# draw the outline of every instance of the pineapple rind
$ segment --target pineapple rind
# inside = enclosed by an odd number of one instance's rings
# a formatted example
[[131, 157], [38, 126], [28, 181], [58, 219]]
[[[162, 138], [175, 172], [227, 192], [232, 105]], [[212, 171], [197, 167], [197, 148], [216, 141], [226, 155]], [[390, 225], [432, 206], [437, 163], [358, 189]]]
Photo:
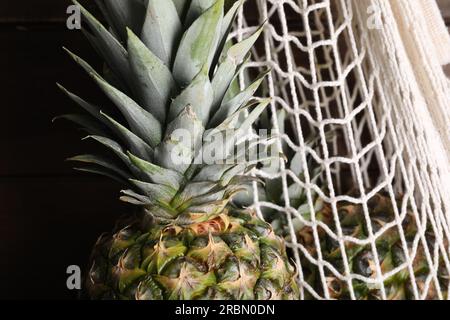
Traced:
[[101, 237], [94, 249], [92, 266], [86, 282], [88, 294], [92, 299], [169, 299], [182, 300], [205, 299], [262, 300], [274, 299], [279, 300], [298, 300], [299, 291], [296, 281], [296, 272], [287, 259], [282, 238], [275, 235], [270, 225], [264, 223], [249, 211], [239, 211], [231, 208], [223, 214], [229, 221], [218, 219], [214, 222], [207, 221], [200, 225], [183, 227], [157, 224], [153, 221], [146, 225], [141, 218], [137, 218], [121, 226], [114, 235]]
[[[398, 229], [394, 226], [381, 234], [376, 241], [376, 246], [383, 275], [403, 265], [402, 269], [384, 281], [386, 300], [401, 300], [414, 299], [414, 293]], [[372, 280], [376, 279], [377, 272], [371, 246], [361, 246], [345, 240], [345, 248], [350, 269], [350, 273]], [[338, 210], [341, 226], [345, 235], [361, 240], [367, 239], [368, 235], [362, 205], [348, 204], [343, 203], [338, 206]], [[395, 220], [395, 216], [391, 199], [388, 194], [378, 193], [367, 203], [374, 233], [378, 232], [385, 225]], [[435, 300], [440, 298], [434, 282], [432, 281], [427, 292], [424, 292], [426, 279], [430, 272], [425, 255], [423, 244], [420, 244], [412, 262], [415, 281], [419, 293], [427, 300]], [[318, 227], [322, 255], [324, 259], [333, 265], [339, 272], [344, 273], [342, 257], [338, 243], [329, 236], [322, 227]], [[356, 300], [381, 300], [383, 296], [379, 285], [355, 279], [352, 283]], [[350, 292], [346, 282], [329, 272], [326, 276], [326, 283], [329, 296], [333, 299], [351, 299]], [[309, 284], [319, 293], [323, 295], [323, 287], [317, 267], [307, 259], [302, 259], [302, 268]], [[414, 239], [417, 235], [417, 228], [412, 211], [408, 210], [402, 225], [404, 231], [409, 253], [411, 256]], [[296, 230], [297, 239], [313, 257], [317, 258], [316, 248], [314, 242], [311, 227], [304, 226]], [[316, 213], [316, 218], [335, 232], [336, 229], [330, 205], [324, 205], [322, 210]], [[440, 261], [437, 275], [443, 300], [447, 298], [447, 289], [449, 285], [449, 278], [445, 269], [444, 261]], [[427, 232], [425, 237], [430, 251], [434, 246], [434, 239], [431, 232]], [[310, 296], [306, 298], [314, 298]]]

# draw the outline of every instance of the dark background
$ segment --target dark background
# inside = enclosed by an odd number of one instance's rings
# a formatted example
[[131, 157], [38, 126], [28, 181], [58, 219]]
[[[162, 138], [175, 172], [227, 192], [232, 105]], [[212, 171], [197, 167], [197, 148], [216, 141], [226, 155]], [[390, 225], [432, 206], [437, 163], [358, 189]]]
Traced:
[[[99, 68], [100, 61], [83, 37], [81, 32], [68, 30], [65, 26], [66, 8], [70, 4], [68, 0], [0, 0], [0, 103], [3, 113], [0, 117], [0, 145], [2, 149], [0, 160], [0, 299], [66, 299], [75, 298], [77, 293], [66, 289], [66, 268], [70, 265], [86, 266], [91, 247], [102, 232], [111, 230], [116, 219], [126, 211], [126, 207], [118, 200], [118, 186], [106, 179], [74, 172], [63, 159], [84, 152], [91, 147], [88, 142], [80, 142], [81, 133], [65, 122], [52, 123], [51, 119], [55, 116], [77, 110], [72, 104], [56, 87], [55, 82], [59, 82], [87, 99], [94, 97], [99, 100], [96, 88], [89, 79], [63, 52], [61, 47], [66, 46]], [[450, 0], [441, 0], [446, 22], [450, 25]], [[80, 1], [92, 9], [92, 1]]]

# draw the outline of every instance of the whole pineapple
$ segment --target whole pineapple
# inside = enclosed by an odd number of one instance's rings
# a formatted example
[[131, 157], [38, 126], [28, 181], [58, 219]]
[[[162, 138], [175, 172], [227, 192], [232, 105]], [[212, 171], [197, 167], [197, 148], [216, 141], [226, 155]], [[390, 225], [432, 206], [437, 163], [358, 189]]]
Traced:
[[[82, 59], [69, 52], [72, 57], [94, 80], [119, 111], [117, 116], [113, 116], [61, 87], [64, 92], [88, 113], [81, 115], [67, 115], [63, 117], [78, 123], [89, 133], [89, 137], [110, 151], [111, 157], [96, 155], [81, 155], [70, 160], [86, 163], [81, 170], [102, 174], [118, 180], [127, 186], [121, 199], [137, 206], [139, 211], [120, 223], [112, 235], [103, 235], [96, 244], [92, 256], [92, 265], [86, 281], [87, 293], [91, 299], [297, 299], [298, 295], [295, 270], [288, 260], [283, 240], [275, 235], [270, 225], [257, 218], [252, 211], [238, 208], [232, 204], [232, 199], [251, 179], [245, 175], [250, 167], [245, 157], [250, 147], [241, 141], [270, 101], [252, 99], [264, 75], [241, 92], [233, 84], [241, 66], [262, 29], [240, 43], [234, 44], [226, 40], [241, 1], [225, 6], [224, 0], [97, 0], [98, 5], [110, 26], [109, 30], [80, 5], [85, 25], [84, 33], [106, 62], [104, 76], [100, 75]], [[206, 152], [215, 156], [212, 164], [201, 161]], [[237, 146], [240, 150], [237, 158], [229, 159]], [[245, 118], [241, 115], [247, 109], [250, 113]]]
[[[431, 272], [425, 251], [426, 245], [432, 257], [437, 244], [430, 225], [425, 236], [425, 245], [421, 240], [414, 255], [413, 249], [418, 235], [416, 219], [412, 210], [408, 207], [401, 227], [403, 231], [408, 252], [412, 259], [412, 268], [413, 280], [407, 266], [408, 264], [397, 224], [392, 224], [395, 220], [395, 206], [401, 213], [402, 201], [398, 200], [393, 202], [387, 193], [379, 192], [368, 201], [367, 206], [373, 233], [377, 236], [375, 244], [381, 271], [384, 276], [401, 266], [401, 270], [384, 281], [385, 296], [383, 296], [380, 284], [376, 282], [378, 269], [371, 245], [359, 245], [350, 241], [343, 241], [350, 273], [354, 276], [373, 280], [372, 283], [358, 279], [352, 280], [353, 297], [359, 300], [380, 299], [399, 300], [414, 299], [415, 288], [422, 299], [448, 299], [449, 276], [443, 258], [438, 261], [437, 280], [438, 286], [434, 280], [427, 284]], [[259, 187], [259, 198], [277, 205], [283, 209], [286, 205], [285, 197], [289, 198], [289, 204], [303, 219], [293, 216], [293, 226], [297, 242], [302, 245], [313, 259], [318, 260], [318, 249], [322, 254], [322, 259], [332, 265], [341, 275], [345, 274], [343, 257], [339, 243], [328, 232], [337, 233], [336, 221], [330, 204], [324, 202], [314, 190], [310, 190], [314, 208], [315, 218], [318, 223], [317, 232], [319, 240], [319, 249], [315, 244], [311, 210], [307, 200], [306, 189], [293, 180], [291, 176], [287, 176], [287, 195], [283, 191], [281, 178], [267, 179], [264, 187]], [[325, 266], [323, 281], [316, 263], [307, 258], [305, 251], [299, 249], [300, 261], [299, 266], [302, 270], [304, 279], [316, 293], [323, 297], [327, 296], [332, 299], [351, 299], [352, 295], [348, 283], [337, 276]], [[365, 242], [369, 236], [363, 205], [342, 201], [337, 204], [338, 219], [344, 236], [352, 237]], [[262, 208], [267, 221], [271, 221], [276, 233], [284, 237], [289, 242], [293, 242], [286, 215], [274, 210]], [[282, 146], [283, 150], [278, 151], [284, 155], [287, 169], [301, 181], [305, 181], [305, 168], [303, 164], [301, 152], [294, 153], [286, 146]], [[306, 153], [305, 158], [311, 182], [325, 191], [322, 170], [312, 158], [311, 153]], [[287, 133], [290, 123], [284, 111], [280, 110], [276, 116], [281, 134]], [[275, 176], [280, 172], [279, 159], [268, 161], [262, 170]], [[312, 137], [304, 142], [310, 149], [318, 149], [318, 138]], [[338, 133], [331, 131], [326, 133], [326, 139], [331, 140]], [[305, 299], [317, 298], [305, 289]], [[448, 249], [448, 241], [443, 246]]]
[[[431, 272], [425, 251], [426, 245], [432, 256], [437, 244], [431, 226], [425, 235], [425, 244], [420, 240], [415, 253], [413, 249], [417, 240], [418, 232], [413, 211], [408, 208], [401, 227], [405, 237], [408, 253], [412, 258], [412, 272], [415, 278], [411, 280], [411, 274], [407, 267], [408, 264], [398, 227], [394, 222], [395, 218], [394, 206], [389, 195], [382, 191], [371, 198], [367, 204], [372, 231], [377, 237], [375, 244], [381, 271], [384, 276], [400, 266], [401, 270], [384, 280], [385, 297], [382, 296], [381, 285], [356, 279], [352, 280], [353, 296], [358, 300], [379, 300], [385, 298], [389, 300], [407, 300], [415, 298], [413, 283], [420, 297], [427, 300], [448, 299], [449, 276], [443, 258], [438, 261], [437, 280], [439, 287], [434, 280], [427, 284]], [[331, 206], [313, 192], [315, 218], [318, 223], [317, 231], [322, 259], [330, 264], [341, 274], [345, 274], [344, 259], [339, 243], [328, 232], [323, 225], [330, 231], [337, 235], [336, 223]], [[307, 202], [306, 191], [295, 183], [289, 183], [288, 187], [290, 206], [296, 209], [303, 219], [293, 218], [293, 225], [298, 243], [302, 245], [313, 259], [318, 260], [318, 250], [315, 243], [310, 208]], [[352, 298], [348, 283], [325, 268], [325, 288], [317, 265], [307, 258], [303, 251], [300, 251], [301, 267], [305, 281], [321, 296], [325, 296], [326, 289], [329, 298], [343, 300]], [[378, 272], [375, 257], [370, 244], [362, 245], [349, 241], [343, 241], [350, 274], [376, 281]], [[361, 241], [367, 240], [369, 236], [363, 205], [340, 201], [337, 206], [338, 218], [344, 236], [351, 237]], [[287, 242], [292, 242], [292, 237], [287, 225], [286, 216], [273, 211], [269, 216], [277, 233], [285, 238]], [[290, 161], [290, 169], [303, 179], [303, 173], [299, 171], [299, 159], [296, 155]], [[277, 202], [281, 207], [285, 204], [280, 192], [273, 193], [266, 182], [265, 193], [278, 198]], [[320, 170], [312, 166], [308, 168], [318, 177]], [[305, 299], [316, 298], [305, 289]], [[401, 200], [395, 203], [400, 213]], [[448, 249], [448, 242], [444, 242], [444, 247]], [[321, 184], [320, 177], [315, 183]], [[270, 181], [275, 185], [280, 181]]]
[[[380, 192], [368, 201], [367, 206], [373, 233], [378, 236], [375, 243], [382, 275], [386, 275], [399, 267], [403, 268], [384, 281], [385, 296], [383, 296], [380, 285], [356, 279], [352, 280], [354, 298], [360, 300], [386, 299], [391, 300], [406, 300], [415, 298], [413, 282], [419, 295], [426, 300], [447, 299], [448, 295], [447, 290], [450, 279], [445, 266], [445, 261], [441, 258], [437, 272], [438, 287], [434, 281], [430, 282], [426, 292], [428, 278], [431, 272], [422, 240], [418, 245], [416, 254], [412, 256], [418, 231], [413, 212], [408, 208], [401, 227], [405, 237], [408, 253], [412, 258], [412, 272], [415, 278], [411, 280], [411, 274], [407, 267], [408, 264], [397, 224], [391, 225], [395, 220], [394, 205], [388, 193]], [[345, 274], [343, 257], [339, 243], [327, 231], [323, 225], [334, 234], [338, 233], [331, 205], [324, 201], [311, 189], [316, 221], [320, 223], [317, 229], [322, 259], [330, 264], [341, 274]], [[293, 218], [293, 225], [298, 243], [302, 245], [313, 259], [318, 260], [318, 249], [315, 244], [310, 207], [307, 201], [306, 190], [288, 178], [288, 196], [291, 207], [296, 209], [303, 219]], [[305, 281], [322, 297], [327, 296], [323, 290], [327, 290], [328, 297], [332, 299], [351, 299], [352, 297], [348, 283], [324, 267], [325, 287], [321, 277], [318, 266], [314, 263], [301, 251], [301, 267]], [[378, 272], [374, 255], [371, 245], [360, 245], [350, 241], [343, 241], [350, 274], [376, 281]], [[370, 237], [364, 212], [363, 205], [340, 201], [337, 205], [338, 218], [344, 236], [351, 237], [365, 242]], [[268, 218], [272, 223], [277, 233], [285, 238], [287, 242], [291, 242], [292, 238], [285, 215], [273, 211]], [[265, 193], [267, 198], [273, 197], [278, 205], [285, 206], [284, 197], [280, 192], [272, 192], [278, 189], [281, 181], [266, 181]], [[304, 181], [304, 170], [298, 153], [289, 160], [289, 169]], [[320, 186], [323, 185], [320, 174], [320, 168], [307, 161], [312, 181]], [[429, 252], [433, 253], [436, 246], [434, 235], [430, 227], [425, 237]], [[305, 299], [316, 298], [305, 289]], [[402, 202], [398, 200], [395, 204], [400, 212]], [[443, 244], [448, 249], [448, 242]]]

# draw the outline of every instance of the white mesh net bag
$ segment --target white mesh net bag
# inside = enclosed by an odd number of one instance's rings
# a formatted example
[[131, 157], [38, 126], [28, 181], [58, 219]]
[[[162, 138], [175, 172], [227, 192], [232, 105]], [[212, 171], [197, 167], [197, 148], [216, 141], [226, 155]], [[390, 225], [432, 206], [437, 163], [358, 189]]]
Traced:
[[[248, 0], [239, 15], [234, 36], [245, 39], [263, 21], [268, 20], [261, 42], [254, 47], [253, 60], [248, 63], [248, 70], [272, 68], [262, 95], [274, 97], [269, 115], [278, 147], [288, 153], [295, 154], [295, 166], [280, 158], [277, 170], [255, 169], [255, 174], [269, 181], [274, 178], [281, 182], [280, 201], [271, 201], [254, 191], [254, 206], [261, 216], [268, 210], [285, 219], [288, 244], [297, 265], [302, 299], [448, 299], [450, 266], [450, 232], [449, 149], [450, 145], [449, 86], [440, 64], [448, 61], [448, 38], [440, 37], [438, 42], [432, 40], [443, 28], [439, 19], [430, 24], [430, 17], [438, 11], [434, 1], [394, 0]], [[302, 192], [300, 203], [291, 190]]]

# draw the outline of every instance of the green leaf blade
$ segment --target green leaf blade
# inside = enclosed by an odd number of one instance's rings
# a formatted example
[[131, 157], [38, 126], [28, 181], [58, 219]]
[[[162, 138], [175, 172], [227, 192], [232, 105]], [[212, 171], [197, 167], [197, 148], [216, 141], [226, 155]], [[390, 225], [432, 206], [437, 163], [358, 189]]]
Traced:
[[130, 153], [128, 153], [129, 158], [132, 163], [138, 168], [147, 174], [153, 183], [165, 185], [174, 189], [177, 190], [179, 189], [184, 177], [177, 172], [172, 170], [160, 167], [154, 164], [139, 158]]
[[128, 37], [128, 44], [130, 64], [137, 83], [138, 93], [141, 98], [142, 102], [145, 106], [145, 109], [155, 116], [160, 123], [164, 123], [166, 118], [166, 110], [172, 94], [178, 90], [176, 83], [170, 71], [162, 61], [149, 50], [131, 30], [129, 30]]
[[183, 90], [181, 94], [172, 101], [169, 112], [169, 121], [174, 120], [186, 107], [190, 106], [198, 119], [202, 122], [203, 126], [208, 122], [213, 101], [213, 89], [207, 73], [205, 70], [198, 74], [187, 88]]
[[243, 105], [247, 103], [253, 96], [256, 91], [259, 87], [268, 73], [270, 71], [267, 71], [260, 74], [256, 80], [246, 88], [246, 89], [230, 100], [222, 104], [212, 118], [209, 124], [210, 128], [218, 126], [221, 123], [228, 117], [231, 115]]
[[72, 0], [73, 3], [79, 7], [92, 33], [93, 37], [88, 37], [88, 40], [92, 43], [95, 38], [95, 43], [93, 45], [101, 54], [111, 69], [121, 78], [125, 79], [127, 84], [130, 84], [130, 73], [127, 61], [127, 52], [125, 49], [115, 37], [91, 14], [82, 6], [76, 0]]
[[141, 38], [144, 44], [162, 61], [169, 67], [171, 66], [175, 48], [182, 34], [183, 29], [176, 6], [172, 1], [164, 0], [149, 0], [148, 3], [147, 13], [142, 31]]
[[187, 86], [202, 69], [206, 63], [208, 71], [213, 59], [219, 38], [221, 25], [223, 14], [224, 0], [219, 0], [199, 17], [185, 33], [182, 39], [175, 59], [173, 71], [174, 77], [180, 86]]

